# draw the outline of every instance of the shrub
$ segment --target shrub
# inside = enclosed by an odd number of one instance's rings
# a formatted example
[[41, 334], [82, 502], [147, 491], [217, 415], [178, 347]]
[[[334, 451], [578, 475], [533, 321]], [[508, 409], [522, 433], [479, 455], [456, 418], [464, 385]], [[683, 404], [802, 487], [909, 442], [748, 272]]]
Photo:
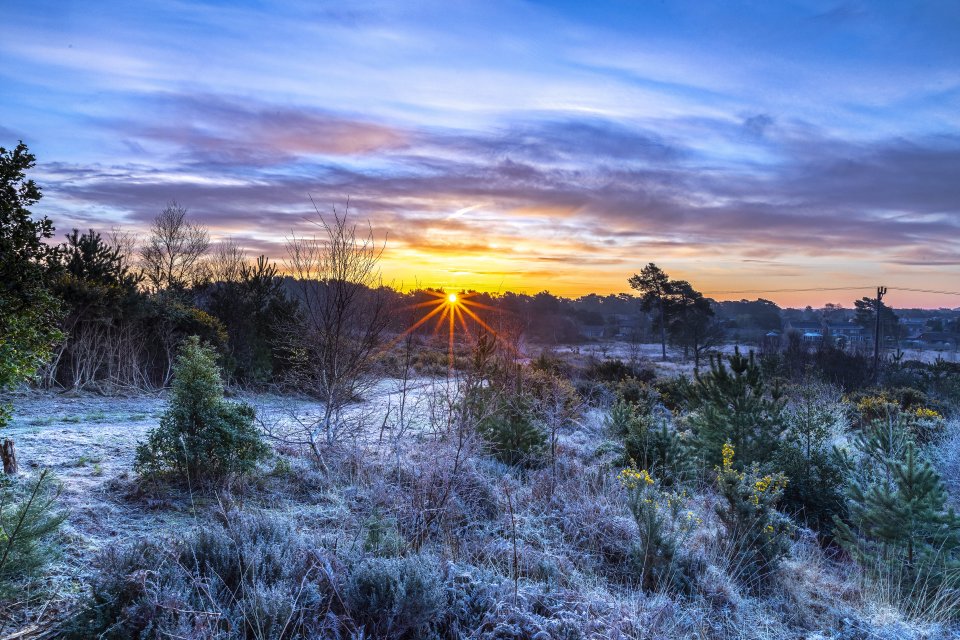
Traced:
[[669, 425], [666, 420], [661, 419], [654, 424], [646, 421], [634, 421], [630, 426], [630, 430], [624, 438], [624, 450], [627, 462], [654, 471], [665, 486], [674, 486], [692, 478], [695, 472], [695, 466], [688, 446], [679, 433]]
[[364, 524], [366, 532], [364, 542], [364, 551], [378, 555], [390, 556], [399, 554], [404, 546], [404, 542], [398, 531], [396, 518], [382, 516], [379, 510], [375, 508]]
[[632, 366], [619, 359], [604, 359], [590, 364], [584, 372], [584, 376], [590, 380], [608, 383], [618, 383], [630, 377], [644, 382], [651, 382], [655, 377], [655, 372], [648, 367]]
[[[543, 382], [554, 377], [539, 371], [529, 372], [519, 368], [514, 372], [503, 374], [488, 387], [474, 389], [471, 401], [474, 413], [478, 416], [477, 431], [488, 447], [493, 456], [506, 464], [532, 467], [540, 464], [547, 449], [548, 437], [544, 424], [541, 399], [537, 392], [548, 388]], [[561, 408], [567, 404], [561, 400]], [[575, 394], [571, 387], [570, 393]]]
[[826, 345], [824, 345], [814, 353], [814, 363], [824, 380], [837, 385], [848, 391], [852, 391], [863, 388], [869, 384], [872, 378], [872, 368], [869, 358], [863, 353], [851, 353], [846, 350]]
[[563, 359], [547, 349], [543, 349], [540, 353], [537, 358], [532, 360], [530, 364], [531, 368], [535, 370], [567, 378], [571, 376], [573, 369], [571, 365]]
[[943, 436], [945, 423], [944, 418], [937, 405], [928, 398], [922, 391], [907, 387], [885, 389], [869, 393], [864, 392], [851, 395], [852, 417], [861, 429], [868, 430], [875, 421], [893, 420], [904, 423], [915, 441], [919, 444], [927, 444]]
[[850, 522], [837, 522], [838, 537], [845, 549], [864, 566], [871, 577], [896, 586], [900, 603], [914, 608], [921, 601], [938, 608], [945, 598], [951, 600], [956, 616], [960, 598], [960, 519], [947, 504], [947, 496], [939, 476], [931, 465], [921, 456], [911, 438], [905, 421], [890, 419], [874, 423], [856, 438], [855, 445], [859, 458], [852, 464], [847, 493], [850, 510]]
[[92, 580], [91, 591], [80, 613], [75, 616], [65, 637], [78, 639], [97, 638], [108, 640], [179, 637], [200, 638], [275, 638], [279, 640], [308, 637], [333, 637], [343, 629], [343, 610], [336, 607], [337, 575], [342, 569], [337, 562], [282, 520], [262, 515], [227, 514], [222, 525], [205, 526], [170, 548], [154, 542], [138, 542], [125, 547], [107, 549], [97, 561], [99, 571]]
[[174, 379], [169, 408], [161, 419], [159, 427], [149, 433], [147, 441], [138, 446], [135, 463], [136, 470], [143, 475], [154, 475], [166, 472], [185, 474], [192, 479], [219, 479], [229, 474], [250, 472], [259, 460], [267, 456], [268, 450], [254, 424], [254, 409], [245, 403], [234, 404], [226, 402], [219, 370], [215, 363], [215, 353], [211, 347], [204, 345], [194, 335], [184, 343], [174, 369]]
[[658, 393], [643, 383], [630, 379], [618, 385], [617, 397], [606, 419], [607, 426], [613, 435], [623, 439], [624, 454], [621, 462], [622, 466], [631, 465], [654, 471], [665, 485], [671, 485], [693, 476], [694, 468], [688, 447], [679, 434], [669, 424], [658, 405]]
[[832, 452], [821, 446], [808, 450], [799, 441], [791, 439], [787, 441], [777, 453], [774, 462], [789, 480], [783, 494], [782, 507], [801, 523], [817, 532], [829, 540], [832, 536], [835, 518], [845, 518], [846, 508], [842, 490], [844, 479], [843, 467]]
[[344, 602], [355, 625], [371, 637], [388, 639], [419, 638], [443, 612], [446, 600], [441, 579], [434, 562], [417, 557], [399, 558], [380, 558], [372, 557], [364, 560], [352, 572], [344, 589]]
[[619, 396], [612, 405], [609, 413], [605, 419], [606, 425], [609, 430], [614, 436], [622, 438], [626, 436], [633, 428], [633, 423], [640, 420], [636, 405]]
[[658, 482], [645, 469], [639, 470], [632, 466], [622, 470], [617, 478], [628, 492], [629, 498], [628, 506], [639, 528], [639, 539], [634, 549], [632, 561], [639, 575], [639, 584], [642, 589], [649, 591], [660, 588], [675, 589], [683, 585], [683, 573], [677, 557], [679, 545], [701, 521], [690, 510], [682, 510], [686, 497], [685, 493], [668, 492], [661, 489]]
[[54, 552], [51, 542], [52, 537], [66, 517], [65, 513], [56, 511], [55, 505], [60, 494], [60, 487], [53, 488], [49, 470], [44, 470], [30, 486], [22, 486], [14, 479], [0, 479], [0, 593], [8, 591], [14, 581], [33, 575], [44, 566]]
[[633, 377], [627, 377], [619, 382], [615, 388], [617, 398], [624, 400], [637, 407], [638, 411], [647, 414], [653, 412], [660, 403], [660, 395], [656, 388], [646, 382]]
[[693, 386], [688, 378], [683, 375], [679, 375], [673, 378], [662, 380], [658, 380], [655, 384], [655, 388], [659, 395], [660, 400], [665, 407], [672, 412], [677, 413], [687, 407], [688, 403], [694, 401]]
[[709, 374], [697, 375], [691, 393], [697, 408], [690, 416], [689, 421], [695, 432], [704, 458], [710, 464], [721, 465], [720, 453], [723, 445], [729, 442], [741, 455], [739, 466], [745, 467], [753, 463], [764, 464], [770, 461], [780, 442], [780, 437], [786, 426], [783, 414], [784, 402], [777, 387], [770, 388], [766, 383], [752, 353], [747, 358], [737, 351], [728, 358], [729, 368], [725, 366], [721, 356], [711, 357]]
[[947, 433], [945, 428], [946, 424], [944, 416], [937, 411], [920, 405], [907, 414], [909, 415], [908, 419], [911, 431], [918, 444], [925, 445], [940, 439]]
[[789, 481], [784, 490], [782, 507], [805, 525], [828, 537], [831, 533], [835, 517], [844, 517], [845, 504], [842, 492], [844, 477], [842, 463], [828, 447], [829, 439], [843, 427], [842, 406], [832, 389], [824, 385], [807, 383], [795, 389], [786, 415], [787, 425], [784, 442], [775, 456], [774, 465], [785, 473]]
[[789, 519], [776, 511], [775, 506], [782, 494], [788, 480], [782, 473], [761, 475], [756, 463], [742, 473], [734, 467], [734, 448], [728, 443], [722, 448], [722, 464], [717, 470], [717, 483], [719, 492], [723, 500], [717, 507], [717, 513], [725, 529], [725, 541], [734, 577], [751, 591], [759, 592], [769, 585], [780, 560], [789, 552], [789, 539], [792, 529]]

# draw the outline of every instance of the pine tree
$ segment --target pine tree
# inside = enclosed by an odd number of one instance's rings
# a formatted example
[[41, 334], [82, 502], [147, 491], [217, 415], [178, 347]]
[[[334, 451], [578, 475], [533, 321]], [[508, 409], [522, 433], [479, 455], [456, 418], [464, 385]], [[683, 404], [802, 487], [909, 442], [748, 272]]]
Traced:
[[67, 513], [56, 508], [62, 488], [54, 482], [49, 470], [43, 470], [32, 484], [21, 483], [16, 480], [0, 479], [0, 595], [6, 595], [12, 584], [39, 571], [54, 553], [52, 537], [66, 518]]
[[691, 451], [678, 432], [663, 419], [654, 419], [646, 420], [636, 419], [630, 422], [628, 431], [624, 438], [625, 457], [627, 462], [652, 471], [660, 478], [664, 486], [669, 487], [690, 479], [694, 474]]
[[641, 270], [640, 274], [635, 274], [627, 281], [631, 287], [641, 293], [641, 306], [644, 312], [650, 312], [656, 310], [655, 324], [659, 330], [662, 353], [662, 360], [666, 361], [666, 331], [668, 320], [668, 300], [670, 284], [669, 276], [655, 264], [651, 262]]
[[255, 425], [253, 408], [243, 403], [236, 404], [225, 401], [223, 385], [214, 350], [192, 335], [184, 344], [174, 369], [174, 378], [169, 409], [161, 419], [160, 426], [149, 433], [147, 441], [138, 446], [134, 467], [142, 474], [154, 475], [166, 472], [182, 473], [194, 479], [219, 479], [234, 473], [249, 473], [269, 451]]
[[722, 355], [711, 357], [710, 370], [706, 375], [697, 374], [693, 388], [691, 402], [697, 409], [690, 415], [690, 423], [696, 434], [701, 452], [707, 463], [715, 467], [721, 463], [720, 453], [725, 443], [731, 443], [738, 453], [738, 468], [743, 468], [755, 462], [762, 465], [770, 461], [777, 448], [786, 425], [783, 415], [784, 403], [777, 387], [768, 388], [752, 351], [745, 357], [737, 350], [728, 358], [729, 368], [724, 364]]
[[846, 510], [842, 487], [844, 483], [843, 467], [835, 454], [828, 449], [827, 442], [832, 433], [840, 427], [840, 405], [831, 397], [829, 387], [808, 382], [795, 389], [787, 414], [787, 428], [784, 441], [775, 456], [775, 467], [783, 471], [790, 480], [783, 497], [783, 508], [807, 526], [826, 536], [831, 536], [834, 516], [842, 516]]
[[894, 575], [897, 579], [890, 582], [910, 588], [909, 597], [914, 599], [921, 595], [933, 599], [943, 588], [954, 589], [958, 587], [957, 573], [960, 569], [960, 519], [947, 504], [947, 496], [938, 474], [917, 450], [903, 420], [876, 421], [855, 442], [860, 456], [859, 464], [853, 463], [847, 494], [850, 511], [850, 523], [837, 522], [838, 537], [842, 545], [875, 576]]

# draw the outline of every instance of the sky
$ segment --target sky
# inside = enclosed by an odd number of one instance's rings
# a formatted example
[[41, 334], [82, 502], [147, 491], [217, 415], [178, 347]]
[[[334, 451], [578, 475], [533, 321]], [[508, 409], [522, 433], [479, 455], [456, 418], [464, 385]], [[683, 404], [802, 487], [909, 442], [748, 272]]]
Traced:
[[960, 292], [960, 3], [895, 1], [565, 1], [255, 2], [4, 0], [0, 34], [0, 147], [26, 142], [39, 161], [33, 175], [45, 194], [33, 211], [49, 216], [58, 228], [142, 231], [173, 199], [210, 228], [214, 242], [230, 238], [255, 253], [282, 259], [289, 236], [315, 234], [317, 215], [344, 210], [388, 243], [381, 264], [385, 279], [395, 285], [557, 293], [565, 296], [629, 291], [626, 279], [650, 261], [716, 299], [765, 298], [792, 305], [851, 302], [881, 284], [892, 287], [886, 301], [895, 306], [960, 307], [960, 297], [901, 289]]

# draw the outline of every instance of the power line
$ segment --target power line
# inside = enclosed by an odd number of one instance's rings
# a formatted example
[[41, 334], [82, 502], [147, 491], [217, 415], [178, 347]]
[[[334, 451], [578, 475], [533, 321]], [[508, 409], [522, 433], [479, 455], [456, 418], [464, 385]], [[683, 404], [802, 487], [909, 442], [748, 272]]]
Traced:
[[[763, 290], [759, 289], [741, 290], [721, 290], [703, 291], [704, 295], [725, 294], [760, 294], [781, 293], [804, 292], [831, 291], [849, 291], [872, 290], [873, 285], [866, 285], [864, 286], [836, 287], [785, 288], [783, 289], [773, 289]], [[911, 292], [928, 293], [932, 294], [960, 296], [960, 292], [955, 291], [933, 290], [914, 288], [889, 286], [890, 290]]]
[[918, 292], [935, 294], [960, 296], [960, 292], [921, 289], [901, 287], [889, 287], [889, 289], [900, 291]]
[[724, 294], [747, 293], [777, 293], [800, 292], [823, 291], [842, 291], [869, 290], [873, 289], [873, 285], [868, 285], [864, 286], [840, 287], [823, 287], [801, 288], [778, 289], [762, 290], [758, 289], [748, 290], [725, 290], [703, 291], [704, 294]]

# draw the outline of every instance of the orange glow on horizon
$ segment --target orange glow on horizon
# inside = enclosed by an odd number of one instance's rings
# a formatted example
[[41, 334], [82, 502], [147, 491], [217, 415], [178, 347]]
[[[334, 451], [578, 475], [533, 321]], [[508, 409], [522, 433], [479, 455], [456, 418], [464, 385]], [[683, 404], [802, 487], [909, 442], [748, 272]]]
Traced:
[[454, 365], [454, 350], [455, 336], [459, 327], [465, 336], [472, 338], [467, 321], [468, 317], [474, 321], [481, 327], [495, 337], [497, 333], [489, 324], [478, 315], [477, 310], [485, 309], [490, 310], [496, 310], [486, 304], [470, 300], [472, 296], [478, 295], [479, 292], [463, 293], [458, 294], [452, 292], [448, 294], [441, 291], [424, 290], [435, 299], [411, 305], [409, 309], [424, 308], [429, 309], [427, 313], [409, 327], [394, 340], [394, 344], [436, 317], [432, 334], [437, 335], [443, 326], [447, 326], [448, 350], [448, 360], [450, 371]]

